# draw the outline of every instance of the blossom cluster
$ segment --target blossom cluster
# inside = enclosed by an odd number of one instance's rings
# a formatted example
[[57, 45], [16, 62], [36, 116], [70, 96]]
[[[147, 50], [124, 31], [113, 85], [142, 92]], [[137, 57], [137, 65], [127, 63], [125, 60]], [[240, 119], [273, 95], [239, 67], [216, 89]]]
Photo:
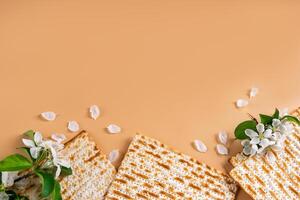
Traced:
[[63, 167], [70, 168], [70, 164], [64, 157], [60, 152], [64, 148], [64, 144], [62, 142], [67, 138], [63, 135], [59, 135], [53, 134], [51, 138], [52, 138], [52, 140], [48, 139], [44, 140], [41, 133], [39, 132], [35, 132], [33, 140], [27, 139], [22, 139], [24, 145], [30, 148], [30, 153], [33, 158], [36, 159], [40, 156], [42, 152], [46, 152], [45, 151], [50, 153], [47, 161], [43, 164], [42, 168], [50, 168], [54, 166], [56, 167], [55, 179], [56, 178], [58, 178], [61, 172], [61, 167]]
[[[61, 175], [62, 167], [69, 168], [71, 167], [69, 162], [65, 159], [61, 152], [64, 147], [64, 145], [62, 142], [67, 138], [63, 135], [59, 135], [55, 134], [52, 135], [51, 139], [44, 139], [40, 132], [35, 132], [31, 139], [27, 139], [23, 138], [22, 141], [26, 147], [29, 151], [30, 156], [36, 161], [40, 161], [36, 167], [46, 170], [49, 169], [55, 169], [55, 178], [57, 178]], [[1, 174], [1, 181], [4, 187], [9, 187], [13, 186], [15, 180], [19, 178], [18, 171], [2, 171]], [[4, 195], [3, 192], [0, 195]]]
[[294, 127], [292, 123], [283, 119], [284, 120], [276, 119], [272, 119], [272, 123], [267, 125], [265, 125], [262, 123], [258, 123], [256, 126], [256, 130], [248, 129], [245, 130], [245, 134], [247, 135], [249, 139], [242, 140], [241, 143], [243, 147], [243, 153], [248, 156], [252, 156], [258, 154], [262, 155], [264, 154], [269, 150], [280, 151], [283, 149], [284, 145], [284, 141], [286, 140], [287, 136], [293, 133], [294, 131]]

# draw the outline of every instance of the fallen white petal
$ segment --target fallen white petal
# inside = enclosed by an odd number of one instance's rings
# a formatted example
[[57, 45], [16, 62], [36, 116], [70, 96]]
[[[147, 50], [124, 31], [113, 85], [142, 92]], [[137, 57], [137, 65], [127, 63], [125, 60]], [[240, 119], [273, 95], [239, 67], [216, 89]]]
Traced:
[[75, 121], [69, 121], [68, 124], [68, 130], [72, 132], [77, 132], [79, 129], [79, 124]]
[[228, 155], [228, 151], [227, 147], [226, 147], [222, 144], [217, 144], [216, 147], [217, 152], [221, 155]]
[[274, 163], [276, 160], [275, 156], [272, 152], [268, 151], [265, 156], [266, 156], [266, 158], [269, 162], [270, 163]]
[[241, 108], [246, 106], [250, 103], [246, 100], [244, 99], [238, 99], [236, 102], [236, 106], [237, 108]]
[[51, 136], [52, 139], [59, 143], [64, 142], [62, 141], [66, 140], [66, 136], [63, 134], [59, 134], [53, 133]]
[[228, 139], [228, 135], [226, 131], [220, 131], [218, 135], [219, 142], [225, 145], [227, 144]]
[[89, 110], [90, 114], [90, 117], [95, 120], [100, 116], [100, 110], [98, 106], [96, 105], [92, 105]]
[[254, 97], [258, 94], [259, 90], [260, 89], [254, 87], [250, 89], [249, 96], [250, 98]]
[[54, 112], [48, 111], [49, 112], [45, 112], [41, 113], [42, 118], [48, 121], [52, 121], [56, 119], [56, 114]]
[[113, 163], [114, 162], [118, 159], [120, 154], [118, 149], [114, 149], [116, 150], [113, 150], [109, 153], [108, 158], [109, 161]]
[[203, 153], [207, 151], [207, 148], [205, 144], [200, 140], [194, 140], [193, 144], [196, 150]]
[[107, 128], [108, 132], [113, 134], [120, 133], [121, 132], [121, 128], [117, 125], [115, 124], [111, 124], [107, 126]]

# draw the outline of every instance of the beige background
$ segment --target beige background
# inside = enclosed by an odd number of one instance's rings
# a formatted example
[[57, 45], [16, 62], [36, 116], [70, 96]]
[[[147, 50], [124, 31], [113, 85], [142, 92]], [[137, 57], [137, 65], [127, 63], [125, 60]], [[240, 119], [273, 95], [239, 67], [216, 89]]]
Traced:
[[[21, 133], [28, 129], [42, 130], [47, 136], [52, 132], [67, 133], [69, 138], [75, 135], [66, 131], [67, 120], [77, 120], [83, 129], [87, 129], [105, 153], [117, 148], [124, 152], [132, 136], [137, 132], [154, 137], [223, 171], [228, 169], [227, 161], [230, 156], [220, 156], [215, 153], [216, 137], [219, 130], [227, 130], [233, 138], [233, 130], [239, 121], [247, 119], [247, 111], [253, 114], [273, 112], [274, 106], [294, 108], [300, 104], [299, 90], [300, 56], [300, 1], [247, 1], [152, 0], [69, 1], [23, 1], [1, 0], [0, 5], [0, 122], [1, 126], [0, 157], [13, 152], [19, 143]], [[233, 102], [239, 98], [247, 98], [247, 91], [253, 85], [260, 89], [259, 95], [251, 101], [247, 108], [239, 110], [235, 108]], [[196, 152], [190, 144], [196, 138], [203, 140], [210, 150], [204, 154]], [[55, 122], [45, 122], [38, 118], [39, 113], [50, 110], [60, 114]], [[88, 118], [88, 107], [93, 104], [98, 104], [102, 111], [101, 117], [95, 121]], [[117, 123], [125, 130], [119, 135], [108, 135], [104, 129], [110, 123]], [[240, 145], [234, 144], [231, 153], [238, 151]], [[249, 199], [242, 191], [238, 199]]]

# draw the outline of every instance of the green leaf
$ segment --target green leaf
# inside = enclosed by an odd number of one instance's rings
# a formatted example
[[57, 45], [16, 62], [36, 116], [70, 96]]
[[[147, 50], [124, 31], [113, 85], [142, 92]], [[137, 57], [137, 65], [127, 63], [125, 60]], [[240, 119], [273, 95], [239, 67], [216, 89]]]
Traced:
[[71, 168], [67, 168], [62, 166], [61, 169], [61, 175], [64, 176], [72, 175], [72, 169]]
[[246, 139], [249, 137], [245, 134], [245, 130], [248, 129], [256, 130], [256, 125], [257, 125], [256, 121], [252, 120], [247, 120], [249, 121], [245, 121], [241, 123], [236, 127], [234, 133], [235, 131], [235, 136], [236, 138], [242, 140], [242, 139]]
[[0, 161], [0, 171], [18, 171], [31, 168], [32, 167], [32, 163], [25, 157], [19, 154], [13, 154]]
[[52, 193], [52, 200], [62, 200], [61, 191], [60, 183], [55, 180], [54, 189]]
[[266, 115], [262, 114], [258, 115], [260, 116], [261, 123], [265, 124], [263, 125], [271, 124], [273, 119], [273, 117], [271, 116]]
[[276, 108], [274, 113], [272, 117], [276, 119], [279, 119], [279, 110]]
[[38, 175], [40, 179], [42, 186], [42, 194], [41, 192], [42, 197], [47, 197], [53, 192], [54, 188], [55, 180], [53, 175], [49, 173], [45, 172], [41, 170], [35, 170], [36, 175]]
[[283, 117], [282, 116], [281, 120], [285, 120], [284, 119], [290, 122], [292, 122], [298, 125], [300, 125], [300, 122], [298, 118], [294, 116], [287, 115]]
[[36, 133], [32, 130], [29, 130], [24, 133], [22, 134], [24, 135], [31, 139], [35, 138], [34, 137], [34, 133]]

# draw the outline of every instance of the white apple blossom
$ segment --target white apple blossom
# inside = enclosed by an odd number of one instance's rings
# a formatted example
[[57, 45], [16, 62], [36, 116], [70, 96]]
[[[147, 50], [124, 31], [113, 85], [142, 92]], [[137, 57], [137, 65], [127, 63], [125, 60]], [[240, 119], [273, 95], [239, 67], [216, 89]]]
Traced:
[[10, 187], [14, 185], [14, 181], [18, 178], [18, 173], [19, 172], [15, 171], [8, 172], [5, 171], [1, 173], [1, 179], [2, 183], [4, 186], [5, 187]]
[[289, 122], [282, 120], [277, 119], [273, 119], [272, 122], [273, 131], [276, 132], [280, 132], [282, 134], [287, 135], [291, 134], [294, 130], [294, 129], [293, 125]]
[[284, 140], [285, 142], [287, 136], [292, 133], [294, 132], [294, 128], [293, 124], [285, 120], [273, 119], [272, 121], [272, 125], [265, 126], [265, 125], [261, 123], [257, 124], [256, 129], [256, 131], [251, 129], [246, 129], [245, 132], [249, 139], [243, 140], [241, 143], [243, 147], [243, 152], [245, 155], [252, 156], [256, 154], [266, 154], [269, 149], [271, 149], [275, 151], [281, 151], [284, 146]]
[[249, 155], [252, 156], [256, 154], [258, 149], [258, 146], [254, 144], [252, 144], [251, 145], [250, 140], [246, 139], [247, 140], [242, 140], [241, 143], [243, 147], [243, 152], [245, 155]]
[[60, 152], [64, 148], [64, 144], [61, 143], [67, 138], [63, 135], [52, 134], [52, 139], [54, 140], [43, 140], [41, 133], [37, 132], [35, 132], [33, 140], [27, 139], [23, 139], [23, 143], [28, 147], [30, 148], [30, 153], [32, 157], [36, 159], [42, 151], [49, 151], [51, 155], [51, 160], [47, 161], [43, 166], [43, 168], [47, 168], [53, 166], [53, 164], [56, 168], [55, 178], [58, 178], [61, 172], [61, 168], [62, 166], [68, 168], [70, 168], [70, 164]]
[[[52, 158], [52, 163], [56, 168], [55, 178], [58, 178], [61, 172], [61, 168], [62, 166], [68, 168], [70, 168], [70, 164], [60, 152], [64, 147], [64, 146], [62, 143], [53, 141], [51, 140], [47, 140], [42, 143], [42, 147], [45, 149], [46, 149], [50, 150]], [[51, 167], [51, 163], [46, 163], [48, 164], [44, 166], [47, 168], [49, 164]]]
[[265, 131], [265, 127], [264, 124], [260, 123], [256, 126], [257, 132], [251, 129], [247, 129], [246, 128], [245, 133], [250, 139], [250, 143], [255, 150], [256, 148], [256, 147], [252, 145], [255, 145], [257, 146], [257, 153], [262, 153], [266, 147], [267, 147], [276, 143], [275, 142], [270, 140], [270, 139], [272, 135], [272, 130], [270, 129], [266, 129]]
[[43, 139], [41, 133], [39, 132], [35, 132], [33, 140], [28, 139], [24, 139], [24, 137], [22, 140], [25, 146], [30, 148], [30, 152], [31, 156], [36, 160], [39, 155], [42, 149], [40, 145], [43, 143]]

